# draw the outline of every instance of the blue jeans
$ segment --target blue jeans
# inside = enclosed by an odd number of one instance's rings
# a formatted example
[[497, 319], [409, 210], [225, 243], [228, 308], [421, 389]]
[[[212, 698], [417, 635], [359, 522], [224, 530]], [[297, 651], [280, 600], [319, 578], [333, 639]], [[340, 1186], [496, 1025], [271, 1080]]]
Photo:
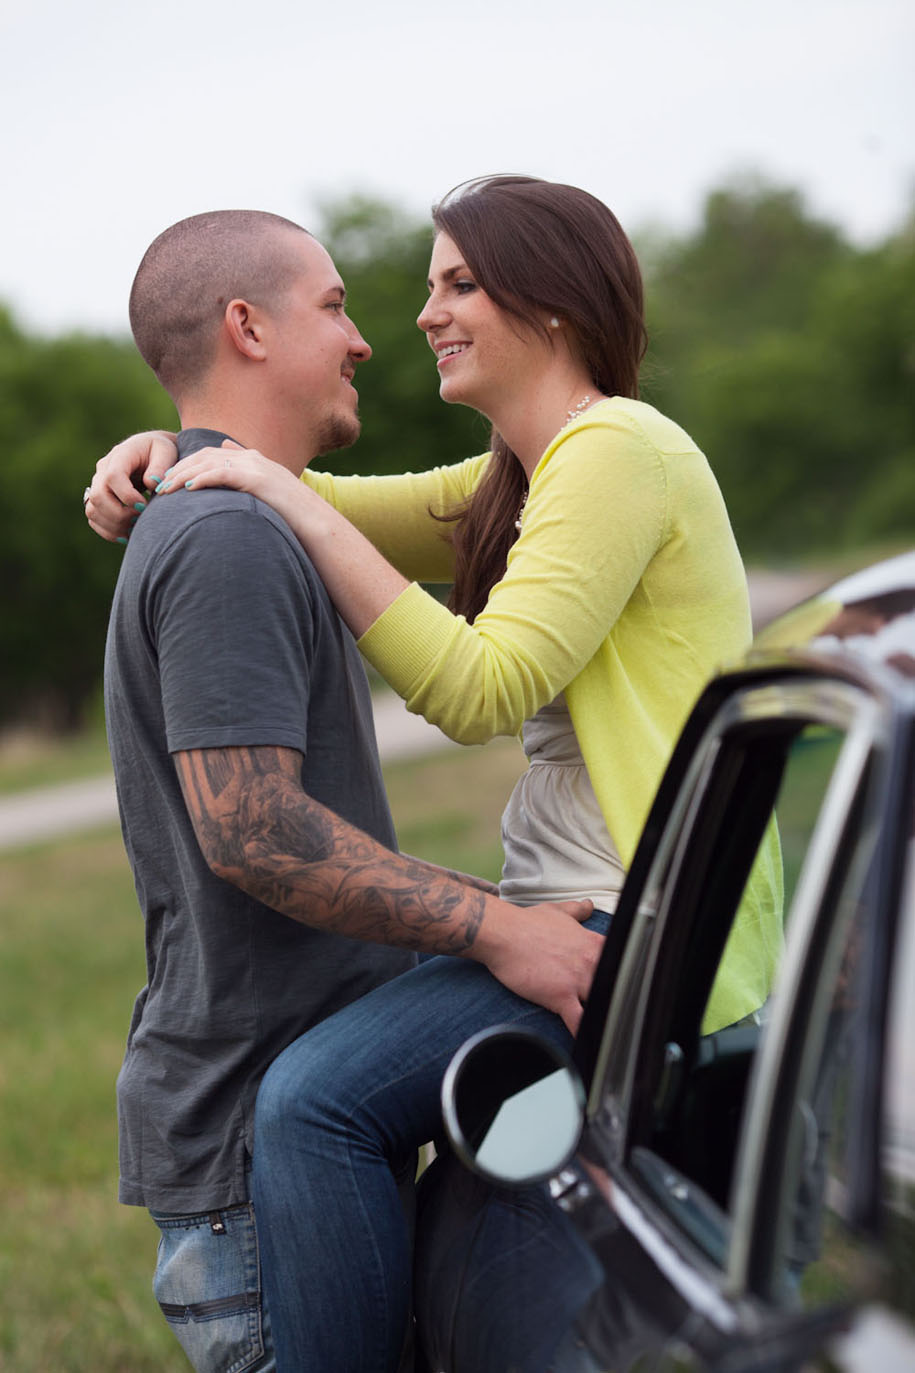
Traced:
[[[279, 1373], [332, 1370], [336, 1373], [393, 1373], [397, 1368], [409, 1322], [412, 1282], [412, 1242], [394, 1177], [416, 1149], [437, 1136], [441, 1129], [440, 1086], [450, 1059], [468, 1036], [492, 1024], [514, 1024], [534, 1028], [568, 1050], [571, 1038], [559, 1018], [510, 992], [480, 965], [461, 959], [439, 956], [389, 982], [310, 1030], [282, 1053], [264, 1076], [257, 1101], [252, 1189], [260, 1226], [265, 1294], [270, 1310]], [[605, 931], [608, 917], [596, 912], [588, 926]]]
[[544, 1183], [513, 1189], [493, 1187], [461, 1166], [454, 1154], [444, 1153], [425, 1170], [417, 1186], [418, 1210], [414, 1273], [414, 1296], [418, 1341], [432, 1369], [448, 1368], [479, 1373], [541, 1373], [552, 1368], [565, 1373], [599, 1373], [576, 1346], [575, 1322], [604, 1283], [604, 1271], [567, 1216], [554, 1204]]
[[216, 1212], [193, 1215], [167, 1215], [151, 1212], [161, 1234], [153, 1286], [155, 1295], [172, 1330], [197, 1373], [276, 1373], [270, 1325], [262, 1300], [258, 1240], [252, 1204], [246, 1203]]

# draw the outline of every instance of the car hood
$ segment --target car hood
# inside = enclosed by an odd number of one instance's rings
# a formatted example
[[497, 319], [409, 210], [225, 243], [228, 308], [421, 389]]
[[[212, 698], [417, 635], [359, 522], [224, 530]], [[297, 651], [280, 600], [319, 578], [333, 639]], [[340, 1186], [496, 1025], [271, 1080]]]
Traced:
[[915, 683], [915, 550], [870, 566], [842, 579], [792, 609], [764, 627], [755, 637], [751, 657], [776, 652], [833, 660], [853, 658], [886, 668]]

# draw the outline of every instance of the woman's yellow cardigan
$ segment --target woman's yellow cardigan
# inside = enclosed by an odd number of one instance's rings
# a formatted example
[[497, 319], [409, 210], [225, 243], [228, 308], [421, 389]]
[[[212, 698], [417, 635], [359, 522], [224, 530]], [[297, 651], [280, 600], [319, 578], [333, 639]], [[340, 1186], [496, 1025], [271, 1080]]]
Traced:
[[[431, 516], [466, 502], [485, 470], [489, 454], [420, 474], [345, 479], [308, 471], [304, 479], [357, 526], [406, 577], [415, 579], [358, 641], [362, 652], [414, 711], [423, 715], [460, 743], [481, 743], [499, 734], [518, 734], [524, 721], [563, 690], [579, 745], [610, 833], [627, 868], [673, 744], [702, 686], [717, 668], [746, 649], [752, 633], [745, 575], [719, 488], [705, 458], [684, 431], [649, 405], [618, 397], [599, 403], [559, 432], [532, 474], [521, 534], [509, 553], [506, 571], [473, 624], [454, 615], [417, 584], [452, 580], [449, 528]], [[730, 1023], [759, 1006], [767, 994], [781, 939], [781, 875], [774, 830], [735, 926], [704, 1024], [707, 1030]]]

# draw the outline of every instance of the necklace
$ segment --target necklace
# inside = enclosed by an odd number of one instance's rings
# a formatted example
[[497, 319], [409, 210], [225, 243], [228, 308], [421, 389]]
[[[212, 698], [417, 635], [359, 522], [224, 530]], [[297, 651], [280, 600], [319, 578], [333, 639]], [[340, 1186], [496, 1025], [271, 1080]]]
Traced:
[[[582, 414], [592, 403], [592, 398], [590, 394], [586, 394], [573, 409], [567, 410], [567, 418], [562, 427], [563, 429]], [[528, 498], [528, 490], [525, 489], [514, 525], [516, 531], [521, 532], [523, 514]]]
[[[582, 414], [592, 404], [592, 398], [590, 394], [586, 394], [573, 409], [567, 410], [567, 418], [562, 427], [563, 429]], [[528, 498], [528, 490], [524, 491], [514, 526], [517, 531], [521, 531], [523, 514]]]
[[591, 405], [592, 401], [591, 394], [586, 394], [575, 407], [567, 412], [567, 418], [564, 427], [573, 421]]

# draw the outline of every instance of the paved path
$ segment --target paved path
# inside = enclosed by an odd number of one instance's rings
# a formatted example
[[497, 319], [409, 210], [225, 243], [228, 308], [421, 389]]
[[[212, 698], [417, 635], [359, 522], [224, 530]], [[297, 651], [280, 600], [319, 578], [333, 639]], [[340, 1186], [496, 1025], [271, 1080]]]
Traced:
[[[118, 822], [118, 814], [113, 776], [108, 775], [35, 789], [0, 799], [0, 851]], [[400, 698], [385, 692], [374, 698], [376, 730], [382, 762], [418, 756], [440, 748], [458, 746], [421, 717], [409, 713]]]
[[753, 625], [755, 631], [794, 605], [822, 590], [836, 578], [812, 571], [787, 573], [755, 571], [748, 575]]
[[[113, 779], [111, 775], [36, 789], [0, 800], [0, 851], [117, 822], [117, 809]], [[420, 717], [409, 714], [400, 699], [387, 692], [375, 697], [375, 721], [382, 762], [417, 756], [442, 747], [456, 747], [447, 737]], [[821, 588], [824, 580], [814, 574], [752, 573], [750, 579], [754, 626], [758, 628], [786, 608]]]

